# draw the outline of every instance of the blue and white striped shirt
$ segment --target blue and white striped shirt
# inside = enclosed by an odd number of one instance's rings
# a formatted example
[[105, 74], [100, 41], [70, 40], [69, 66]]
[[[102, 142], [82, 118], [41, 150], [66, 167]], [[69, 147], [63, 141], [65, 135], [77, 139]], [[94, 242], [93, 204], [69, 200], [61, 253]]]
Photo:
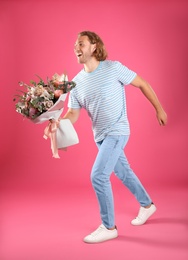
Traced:
[[136, 76], [136, 73], [126, 67], [119, 62], [115, 61], [106, 60], [100, 62], [98, 67], [93, 72], [87, 73], [84, 69], [79, 72], [72, 80], [76, 83], [76, 87], [70, 92], [68, 106], [69, 107], [74, 109], [85, 108], [88, 114], [92, 121], [92, 127], [94, 135], [94, 138], [96, 142], [103, 140], [107, 135], [129, 135], [130, 131], [128, 119], [127, 117], [126, 102], [124, 85], [129, 85]]

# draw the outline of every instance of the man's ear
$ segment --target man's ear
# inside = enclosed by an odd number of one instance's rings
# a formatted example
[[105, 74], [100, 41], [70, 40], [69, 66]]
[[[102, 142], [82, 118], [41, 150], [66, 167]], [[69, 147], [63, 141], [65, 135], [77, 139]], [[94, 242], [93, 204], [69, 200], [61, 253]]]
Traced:
[[97, 43], [93, 44], [93, 53], [96, 49], [96, 44]]

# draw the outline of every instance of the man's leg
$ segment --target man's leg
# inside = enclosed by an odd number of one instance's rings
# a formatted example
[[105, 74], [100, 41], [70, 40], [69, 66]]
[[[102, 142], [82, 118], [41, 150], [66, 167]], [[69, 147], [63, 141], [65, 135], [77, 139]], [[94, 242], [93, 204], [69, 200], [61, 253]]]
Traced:
[[107, 136], [101, 143], [97, 143], [99, 150], [95, 161], [92, 169], [91, 178], [92, 184], [96, 194], [99, 204], [102, 223], [97, 230], [92, 233], [83, 239], [88, 243], [96, 243], [101, 242], [117, 237], [117, 230], [115, 226], [114, 213], [114, 205], [113, 196], [110, 179], [111, 174], [115, 166], [120, 155], [124, 148], [126, 141], [126, 136]]
[[114, 171], [116, 175], [131, 192], [134, 195], [141, 206], [137, 217], [131, 221], [132, 226], [133, 225], [140, 225], [144, 224], [147, 220], [156, 210], [156, 208], [147, 192], [140, 181], [131, 168], [123, 151], [122, 152], [120, 156], [114, 169]]

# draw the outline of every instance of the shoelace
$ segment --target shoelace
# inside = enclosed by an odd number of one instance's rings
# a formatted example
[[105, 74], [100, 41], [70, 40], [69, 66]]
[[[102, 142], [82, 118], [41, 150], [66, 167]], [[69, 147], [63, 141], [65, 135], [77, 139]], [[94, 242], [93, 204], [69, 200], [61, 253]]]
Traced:
[[102, 225], [98, 227], [95, 231], [90, 234], [92, 236], [98, 235], [98, 234], [102, 232], [103, 229], [104, 231], [104, 225], [103, 227]]
[[142, 220], [142, 218], [144, 214], [144, 209], [140, 208], [138, 215], [136, 218], [137, 219]]

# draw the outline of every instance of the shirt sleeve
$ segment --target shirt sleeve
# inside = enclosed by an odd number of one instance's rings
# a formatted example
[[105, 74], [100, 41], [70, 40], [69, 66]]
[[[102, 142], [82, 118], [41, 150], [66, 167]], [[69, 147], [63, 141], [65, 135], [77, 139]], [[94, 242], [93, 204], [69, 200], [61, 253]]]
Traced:
[[81, 106], [78, 101], [75, 95], [73, 90], [72, 90], [69, 95], [68, 103], [68, 107], [70, 108], [77, 109], [81, 108]]
[[117, 75], [118, 79], [123, 85], [127, 85], [131, 83], [134, 79], [136, 77], [137, 73], [131, 70], [130, 69], [119, 62], [117, 60], [116, 65]]

